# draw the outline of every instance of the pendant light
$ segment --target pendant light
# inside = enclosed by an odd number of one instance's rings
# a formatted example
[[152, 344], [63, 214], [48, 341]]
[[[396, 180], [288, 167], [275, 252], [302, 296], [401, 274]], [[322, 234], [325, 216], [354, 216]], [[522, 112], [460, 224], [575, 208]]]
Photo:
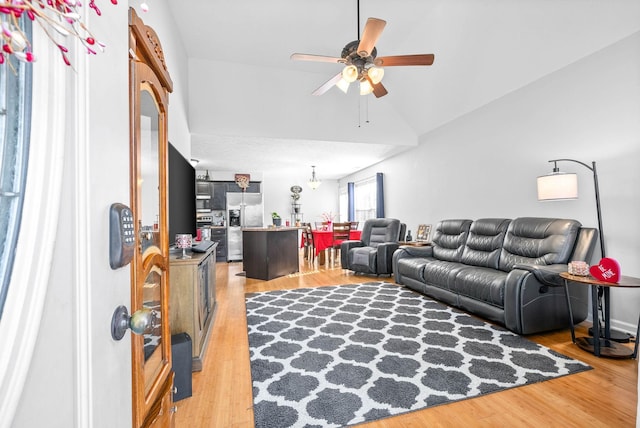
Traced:
[[312, 166], [312, 174], [311, 178], [308, 182], [309, 187], [313, 190], [315, 190], [321, 185], [321, 181], [317, 179], [315, 171], [315, 166]]

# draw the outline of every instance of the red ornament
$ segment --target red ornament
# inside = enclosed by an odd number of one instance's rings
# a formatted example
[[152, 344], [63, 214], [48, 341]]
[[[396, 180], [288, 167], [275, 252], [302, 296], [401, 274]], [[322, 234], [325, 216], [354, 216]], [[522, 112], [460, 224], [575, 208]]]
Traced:
[[95, 43], [95, 39], [91, 37], [87, 37], [86, 40], [87, 43], [91, 45], [94, 45]]
[[598, 265], [591, 266], [589, 270], [591, 275], [595, 278], [600, 281], [612, 283], [617, 283], [620, 278], [620, 267], [618, 262], [614, 259], [604, 257], [606, 258], [601, 259]]

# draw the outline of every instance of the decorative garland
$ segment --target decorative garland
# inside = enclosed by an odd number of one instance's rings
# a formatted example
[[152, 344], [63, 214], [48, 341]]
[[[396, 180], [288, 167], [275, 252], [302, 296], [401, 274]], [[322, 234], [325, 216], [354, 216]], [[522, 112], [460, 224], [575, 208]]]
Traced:
[[[33, 62], [37, 60], [31, 48], [31, 44], [20, 25], [20, 19], [25, 15], [29, 19], [38, 23], [52, 42], [57, 46], [66, 65], [71, 66], [71, 63], [67, 55], [69, 51], [67, 47], [60, 43], [59, 44], [53, 36], [51, 29], [65, 37], [70, 35], [80, 40], [86, 49], [88, 54], [97, 54], [97, 51], [103, 52], [106, 45], [97, 40], [82, 20], [81, 14], [83, 6], [80, 0], [0, 0], [0, 19], [2, 48], [0, 52], [0, 65], [8, 63], [12, 66], [10, 61], [12, 57], [24, 62]], [[89, 0], [88, 5], [97, 15], [101, 17], [101, 11], [94, 0]], [[144, 1], [140, 7], [144, 12], [148, 11], [148, 6]], [[113, 5], [117, 5], [118, 0], [110, 0]]]

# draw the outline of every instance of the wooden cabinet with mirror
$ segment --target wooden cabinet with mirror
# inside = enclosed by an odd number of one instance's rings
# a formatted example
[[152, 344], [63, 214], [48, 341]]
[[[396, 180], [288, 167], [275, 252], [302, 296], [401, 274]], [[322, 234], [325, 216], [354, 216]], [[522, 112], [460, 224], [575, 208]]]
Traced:
[[172, 90], [172, 82], [165, 65], [161, 45], [154, 30], [143, 23], [131, 8], [129, 12], [130, 44], [130, 105], [131, 165], [130, 180], [131, 202], [138, 245], [132, 263], [131, 312], [149, 308], [152, 312], [152, 327], [143, 335], [132, 335], [132, 355], [133, 427], [172, 427], [174, 409], [172, 401], [173, 381], [168, 304], [169, 256], [167, 205], [167, 127], [168, 95]]

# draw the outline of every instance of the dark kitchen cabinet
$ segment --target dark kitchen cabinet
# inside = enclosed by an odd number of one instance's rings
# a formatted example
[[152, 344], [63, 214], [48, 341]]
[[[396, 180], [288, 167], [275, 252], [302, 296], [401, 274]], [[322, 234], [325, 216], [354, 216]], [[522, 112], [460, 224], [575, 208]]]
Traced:
[[216, 253], [216, 257], [217, 261], [227, 261], [227, 233], [226, 228], [222, 227], [211, 227], [211, 241], [218, 242]]
[[199, 196], [208, 196], [210, 199], [213, 189], [213, 183], [208, 181], [204, 181], [198, 180], [196, 182], [196, 194]]
[[[246, 193], [261, 193], [261, 182], [253, 182], [252, 180], [246, 190]], [[237, 193], [242, 192], [242, 189], [234, 182], [226, 182], [227, 186], [227, 192]]]
[[291, 274], [299, 271], [299, 249], [298, 228], [248, 228], [243, 230], [242, 240], [243, 246], [243, 266], [247, 278], [270, 280], [282, 276]]
[[215, 182], [213, 184], [212, 209], [215, 210], [226, 210], [226, 201], [227, 183]]

